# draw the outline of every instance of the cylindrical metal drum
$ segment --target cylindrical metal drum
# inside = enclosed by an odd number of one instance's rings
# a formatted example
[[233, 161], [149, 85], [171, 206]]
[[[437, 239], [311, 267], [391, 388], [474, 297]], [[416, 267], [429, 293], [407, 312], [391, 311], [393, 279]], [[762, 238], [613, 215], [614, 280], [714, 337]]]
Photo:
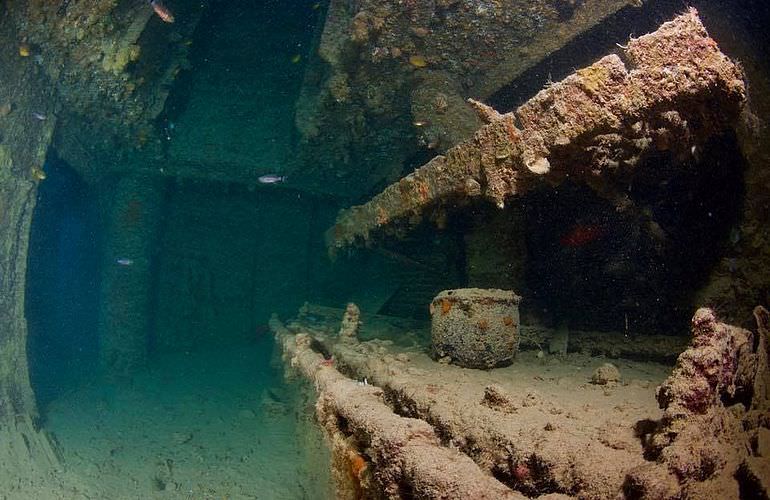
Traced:
[[430, 307], [432, 322], [432, 342], [434, 353], [438, 358], [450, 358], [451, 362], [463, 367], [486, 369], [506, 365], [511, 363], [518, 349], [519, 339], [518, 329], [519, 317], [518, 305], [521, 298], [511, 291], [488, 289], [468, 288], [442, 291], [433, 300]]

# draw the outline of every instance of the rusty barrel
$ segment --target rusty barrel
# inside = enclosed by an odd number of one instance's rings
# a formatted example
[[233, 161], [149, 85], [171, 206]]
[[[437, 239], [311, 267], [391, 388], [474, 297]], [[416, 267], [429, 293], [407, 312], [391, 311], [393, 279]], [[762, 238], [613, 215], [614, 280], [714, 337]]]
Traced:
[[518, 307], [521, 297], [510, 291], [494, 289], [465, 288], [441, 291], [433, 300], [430, 307], [432, 321], [431, 330], [434, 355], [438, 358], [449, 358], [449, 361], [462, 367], [487, 369], [510, 364], [514, 358], [519, 345], [519, 312]]

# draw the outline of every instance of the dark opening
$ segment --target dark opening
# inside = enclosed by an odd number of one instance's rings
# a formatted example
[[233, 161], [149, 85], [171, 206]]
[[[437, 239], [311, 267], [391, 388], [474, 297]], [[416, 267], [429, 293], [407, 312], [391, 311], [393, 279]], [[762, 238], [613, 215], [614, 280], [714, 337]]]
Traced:
[[[566, 323], [570, 328], [623, 331], [627, 319], [631, 333], [686, 331], [695, 304], [694, 295], [708, 277], [709, 272], [721, 258], [729, 258], [740, 236], [736, 234], [743, 196], [743, 162], [733, 134], [710, 141], [698, 160], [685, 164], [675, 163], [664, 157], [652, 158], [639, 168], [630, 182], [627, 193], [636, 205], [636, 211], [619, 212], [610, 204], [585, 187], [567, 184], [555, 189], [544, 189], [533, 193], [524, 199], [528, 253], [527, 280], [529, 306], [539, 309], [542, 315], [556, 324]], [[663, 234], [653, 234], [638, 218], [639, 213], [645, 213], [661, 227]]]
[[29, 331], [28, 350], [31, 380], [41, 407], [45, 406], [95, 367], [97, 348], [98, 252], [96, 199], [84, 182], [72, 168], [60, 160], [52, 159], [45, 165], [47, 179], [40, 184], [31, 230], [27, 277], [26, 310]]

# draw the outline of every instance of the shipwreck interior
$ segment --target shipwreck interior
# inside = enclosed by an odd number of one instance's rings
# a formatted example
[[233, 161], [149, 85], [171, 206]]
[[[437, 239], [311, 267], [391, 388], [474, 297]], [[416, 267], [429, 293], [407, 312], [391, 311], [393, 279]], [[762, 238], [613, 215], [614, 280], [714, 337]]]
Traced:
[[[737, 234], [743, 199], [743, 159], [733, 137], [721, 137], [706, 146], [701, 157], [682, 164], [664, 156], [649, 159], [628, 182], [630, 197], [641, 210], [651, 214], [661, 231], [648, 231], [631, 215], [617, 212], [612, 204], [581, 187], [566, 185], [559, 189], [534, 193], [524, 201], [527, 254], [526, 284], [532, 301], [555, 322], [563, 321], [577, 329], [659, 333], [686, 331], [698, 290], [704, 285], [704, 277], [723, 259], [730, 259], [740, 241]], [[708, 304], [724, 312], [717, 302]]]
[[98, 202], [92, 191], [72, 168], [56, 158], [51, 158], [47, 166], [47, 182], [38, 192], [39, 199], [30, 234], [29, 266], [31, 271], [27, 274], [27, 292], [32, 299], [26, 302], [29, 332], [28, 351], [30, 358], [30, 374], [39, 404], [43, 407], [63, 391], [73, 386], [65, 381], [69, 376], [78, 380], [91, 375], [96, 365], [98, 349], [97, 323], [99, 268], [99, 231]]
[[757, 0], [703, 1], [634, 0], [454, 1], [193, 1], [143, 2], [9, 0], [0, 7], [0, 63], [0, 498], [483, 498], [767, 498], [770, 493], [770, 379], [767, 347], [770, 261], [770, 63], [769, 6]]

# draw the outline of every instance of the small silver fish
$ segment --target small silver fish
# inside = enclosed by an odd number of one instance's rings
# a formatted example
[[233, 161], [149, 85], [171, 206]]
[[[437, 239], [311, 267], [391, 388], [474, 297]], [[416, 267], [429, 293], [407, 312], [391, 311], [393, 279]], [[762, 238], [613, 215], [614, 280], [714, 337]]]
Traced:
[[272, 184], [279, 183], [283, 182], [287, 180], [287, 176], [283, 175], [271, 174], [266, 174], [258, 177], [258, 182], [265, 184]]
[[32, 112], [32, 117], [40, 121], [44, 121], [48, 118], [47, 117], [45, 114], [37, 112]]
[[117, 264], [123, 266], [130, 266], [134, 264], [134, 263], [133, 259], [127, 258], [118, 258], [116, 261]]

